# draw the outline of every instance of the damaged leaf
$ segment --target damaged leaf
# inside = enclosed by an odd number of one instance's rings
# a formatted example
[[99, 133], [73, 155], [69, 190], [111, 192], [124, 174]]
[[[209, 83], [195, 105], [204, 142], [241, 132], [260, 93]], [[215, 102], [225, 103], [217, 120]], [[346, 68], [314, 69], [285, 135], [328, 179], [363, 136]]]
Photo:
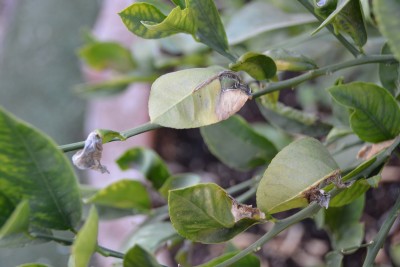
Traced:
[[265, 215], [259, 210], [250, 206], [238, 203], [216, 184], [208, 183], [170, 191], [168, 200], [169, 210], [171, 221], [174, 227], [180, 235], [193, 241], [205, 243], [217, 243], [229, 240], [249, 227], [253, 225], [261, 222], [265, 219]]
[[175, 72], [164, 75], [159, 78], [153, 83], [150, 95], [149, 104], [149, 113], [151, 122], [162, 126], [180, 129], [185, 128], [194, 128], [203, 126], [213, 124], [226, 119], [238, 111], [246, 102], [250, 97], [250, 90], [246, 85], [242, 83], [238, 75], [232, 71], [227, 71], [220, 67], [211, 67], [207, 68], [201, 68], [189, 69]]
[[271, 162], [264, 174], [258, 187], [257, 194], [257, 206], [262, 211], [271, 214], [295, 208], [307, 206], [312, 201], [316, 200], [318, 194], [322, 195], [322, 201], [320, 204], [326, 205], [323, 192], [317, 192], [325, 186], [327, 182], [331, 182], [338, 177], [339, 171], [339, 167], [327, 150], [318, 140], [311, 138], [303, 138], [292, 143], [279, 152]]
[[102, 148], [103, 141], [100, 135], [95, 131], [89, 134], [85, 142], [84, 148], [75, 153], [72, 158], [74, 165], [80, 169], [90, 169], [98, 171], [102, 173], [109, 173], [106, 167], [100, 163], [103, 147]]

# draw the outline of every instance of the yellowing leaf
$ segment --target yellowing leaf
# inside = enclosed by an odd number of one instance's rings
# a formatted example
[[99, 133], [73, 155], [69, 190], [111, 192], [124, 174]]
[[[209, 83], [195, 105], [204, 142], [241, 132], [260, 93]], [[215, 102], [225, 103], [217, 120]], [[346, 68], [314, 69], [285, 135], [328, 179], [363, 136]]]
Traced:
[[171, 73], [162, 76], [153, 83], [149, 101], [149, 113], [151, 122], [167, 127], [175, 128], [179, 129], [184, 128], [194, 128], [212, 124], [226, 119], [237, 112], [245, 103], [249, 98], [250, 94], [250, 90], [246, 85], [242, 84], [237, 74], [233, 72], [226, 71], [220, 67], [210, 67], [208, 68], [201, 68], [184, 70]]
[[309, 200], [306, 196], [311, 188], [318, 188], [321, 182], [335, 174], [339, 168], [336, 163], [327, 150], [318, 140], [311, 138], [303, 138], [292, 143], [279, 152], [271, 162], [264, 174], [257, 189], [257, 207], [264, 212], [271, 214], [308, 205]]

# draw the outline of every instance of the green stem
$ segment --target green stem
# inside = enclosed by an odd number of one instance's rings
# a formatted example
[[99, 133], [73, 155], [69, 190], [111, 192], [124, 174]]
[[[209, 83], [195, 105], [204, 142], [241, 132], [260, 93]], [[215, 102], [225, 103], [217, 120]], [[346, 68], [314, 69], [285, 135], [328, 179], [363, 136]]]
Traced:
[[[62, 245], [70, 246], [73, 245], [74, 240], [72, 239], [43, 234], [39, 233], [31, 233], [31, 237], [32, 236], [36, 238], [43, 239], [56, 242]], [[106, 257], [113, 257], [123, 259], [125, 254], [106, 248], [98, 245], [96, 249], [97, 252]]]
[[317, 212], [320, 208], [319, 204], [313, 203], [306, 208], [291, 216], [287, 218], [277, 222], [272, 229], [254, 243], [237, 254], [231, 258], [215, 266], [216, 267], [224, 267], [229, 266], [233, 264], [250, 253], [258, 251], [265, 243], [272, 239], [281, 232], [290, 226], [307, 218], [311, 216]]
[[[362, 53], [349, 42], [347, 40], [343, 35], [339, 34], [335, 34], [335, 32], [333, 26], [329, 24], [326, 27], [349, 52], [355, 57], [359, 57]], [[299, 0], [297, 1], [301, 4], [322, 23], [324, 19], [318, 16], [314, 11], [314, 7], [310, 4], [308, 0]]]
[[261, 177], [262, 176], [256, 176], [248, 180], [242, 182], [238, 184], [234, 185], [227, 189], [226, 190], [228, 194], [232, 195], [242, 190], [251, 186], [252, 186], [260, 181]]
[[[146, 132], [157, 129], [162, 127], [162, 126], [148, 122], [144, 124], [131, 129], [129, 129], [120, 133], [123, 137], [128, 138]], [[63, 152], [67, 152], [74, 151], [79, 149], [83, 149], [85, 141], [81, 141], [81, 142], [74, 143], [60, 146], [59, 147]], [[121, 141], [118, 139], [114, 139], [109, 142], [117, 141]]]
[[124, 254], [116, 251], [105, 248], [101, 246], [97, 246], [96, 251], [97, 252], [103, 256], [106, 257], [111, 257], [123, 259], [124, 258]]
[[382, 247], [385, 240], [392, 226], [396, 219], [400, 214], [400, 195], [399, 195], [387, 218], [383, 224], [377, 235], [374, 239], [372, 245], [368, 247], [367, 251], [367, 255], [363, 265], [363, 267], [373, 266], [377, 254]]
[[305, 81], [324, 75], [329, 75], [339, 70], [359, 65], [374, 63], [392, 63], [397, 61], [393, 55], [368, 55], [370, 56], [365, 56], [344, 62], [330, 65], [317, 69], [309, 71], [299, 76], [286, 80], [269, 84], [266, 89], [258, 91], [252, 94], [253, 98], [256, 98], [269, 93], [293, 87]]
[[[286, 229], [292, 225], [301, 221], [314, 215], [319, 211], [321, 207], [316, 203], [312, 203], [308, 206], [297, 213], [289, 217], [279, 221], [275, 224], [273, 228], [254, 243], [231, 258], [215, 266], [218, 267], [225, 267], [230, 265], [236, 262], [250, 253], [257, 250], [267, 242], [273, 238], [281, 232]], [[400, 144], [400, 137], [395, 140], [395, 141], [390, 147], [376, 156], [376, 159], [373, 164], [366, 168], [361, 172], [356, 172], [352, 174], [348, 174], [346, 178], [348, 182], [349, 181], [358, 179], [362, 177], [367, 177], [375, 168], [379, 166], [386, 161], [395, 148]], [[336, 188], [330, 192], [332, 198], [339, 193], [345, 189]], [[364, 266], [370, 266], [369, 264]]]

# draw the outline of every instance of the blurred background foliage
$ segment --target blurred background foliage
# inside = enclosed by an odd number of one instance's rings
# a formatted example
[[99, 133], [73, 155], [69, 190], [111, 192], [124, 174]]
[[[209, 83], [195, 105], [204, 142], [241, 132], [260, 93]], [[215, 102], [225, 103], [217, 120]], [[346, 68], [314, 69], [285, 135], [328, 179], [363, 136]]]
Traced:
[[[82, 44], [81, 29], [91, 27], [96, 19], [100, 1], [92, 0], [87, 1], [73, 0], [64, 1], [60, 0], [1, 0], [0, 8], [0, 105], [19, 117], [45, 132], [60, 144], [77, 140], [82, 134], [82, 126], [85, 108], [85, 102], [75, 96], [71, 88], [82, 81], [82, 76], [79, 65], [79, 60], [76, 54], [76, 49]], [[28, 262], [41, 262], [56, 266], [61, 262], [67, 262], [70, 248], [52, 243], [16, 249], [8, 248], [0, 248], [0, 266], [9, 267]]]
[[[129, 71], [116, 70], [114, 78], [130, 78], [103, 84], [85, 84], [82, 78], [77, 51], [83, 45], [82, 30], [91, 27], [96, 17], [100, 1], [58, 0], [2, 0], [0, 7], [1, 20], [0, 31], [0, 104], [12, 113], [47, 133], [60, 144], [69, 143], [80, 140], [86, 101], [78, 96], [93, 97], [102, 96], [120, 92], [138, 76], [155, 77], [173, 70], [217, 64], [227, 66], [229, 62], [203, 45], [194, 42], [191, 36], [179, 34], [161, 40], [150, 40], [138, 39], [132, 46], [132, 57], [135, 63]], [[253, 1], [235, 0], [217, 0], [230, 44], [237, 56], [249, 51], [263, 52], [277, 48], [284, 48], [309, 56], [320, 66], [353, 58], [325, 29], [310, 38], [310, 34], [317, 26], [316, 20], [296, 1], [262, 0]], [[181, 171], [214, 173], [218, 183], [225, 187], [252, 177], [252, 173], [237, 173], [219, 162], [206, 150], [198, 129], [180, 131], [160, 129], [157, 141], [157, 149], [161, 157]], [[299, 85], [296, 90], [283, 90], [280, 95], [280, 101], [286, 105], [316, 115], [322, 120], [338, 126], [348, 126], [347, 111], [332, 103], [325, 89], [331, 86], [341, 77], [348, 83], [352, 80], [378, 82], [377, 65], [366, 65], [337, 72]], [[0, 266], [13, 266], [26, 262], [43, 262], [55, 266], [62, 262], [67, 262], [69, 247], [51, 244], [31, 246], [22, 250], [0, 249]], [[257, 123], [258, 132], [266, 135], [285, 136], [280, 132], [274, 131], [266, 124], [255, 103], [249, 103], [239, 113], [250, 122]], [[355, 156], [361, 146], [353, 146], [333, 156], [343, 170], [356, 165]], [[379, 54], [384, 41], [372, 24], [368, 24], [369, 41], [364, 48], [367, 53]], [[317, 243], [328, 238], [308, 222], [297, 226], [305, 238]], [[375, 216], [369, 216], [370, 224], [376, 223], [382, 214], [376, 214], [379, 209], [378, 204], [370, 213]], [[280, 72], [280, 79], [286, 79], [298, 75], [291, 72]], [[284, 132], [297, 129], [282, 128], [287, 123], [278, 119], [274, 123], [280, 125]], [[281, 251], [282, 257], [275, 259], [278, 264], [284, 264], [286, 255]], [[348, 137], [348, 144], [356, 142], [357, 138], [353, 135]], [[340, 120], [331, 118], [332, 112], [339, 115]], [[286, 260], [296, 266], [295, 259]], [[169, 8], [166, 4], [163, 9], [168, 12]], [[291, 138], [287, 138], [283, 143], [287, 144]], [[378, 189], [376, 195], [385, 190]], [[92, 41], [86, 39], [86, 46]]]

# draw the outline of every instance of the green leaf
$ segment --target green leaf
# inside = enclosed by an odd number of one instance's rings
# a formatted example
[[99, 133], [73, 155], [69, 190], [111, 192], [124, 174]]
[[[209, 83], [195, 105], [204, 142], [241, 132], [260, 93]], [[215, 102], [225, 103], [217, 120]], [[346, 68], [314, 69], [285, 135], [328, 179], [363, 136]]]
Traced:
[[174, 8], [167, 17], [154, 6], [146, 3], [136, 3], [127, 8], [120, 13], [121, 18], [130, 31], [141, 37], [150, 39], [157, 38], [162, 38], [174, 34], [182, 32], [192, 34], [196, 39], [222, 54], [227, 55], [228, 47], [225, 31], [215, 4], [213, 0], [187, 0], [185, 9], [180, 5]]
[[277, 69], [275, 63], [270, 57], [263, 54], [256, 53], [252, 52], [247, 52], [240, 57], [236, 62], [229, 65], [229, 68], [234, 71], [244, 71], [246, 72], [255, 79], [260, 81], [264, 80], [269, 79], [275, 76]]
[[18, 205], [13, 212], [6, 222], [1, 226], [0, 231], [0, 239], [2, 239], [11, 235], [23, 233], [27, 233], [28, 232], [29, 224], [29, 202], [26, 200], [22, 200]]
[[124, 141], [127, 139], [118, 132], [106, 129], [96, 129], [95, 131], [102, 139], [102, 144], [110, 142], [112, 140], [117, 140]]
[[143, 248], [152, 253], [155, 253], [157, 249], [161, 246], [166, 242], [176, 236], [178, 235], [175, 230], [169, 222], [157, 222], [155, 223], [147, 224], [135, 231], [132, 235], [128, 237], [128, 239], [124, 245], [125, 248], [130, 248], [136, 245], [140, 245]]
[[201, 178], [199, 175], [191, 173], [182, 173], [184, 174], [180, 174], [174, 175], [168, 178], [163, 185], [159, 190], [160, 193], [163, 197], [168, 198], [169, 191], [172, 190], [186, 187], [191, 186], [198, 184], [201, 180]]
[[350, 35], [354, 42], [357, 46], [362, 47], [366, 43], [367, 39], [367, 34], [361, 7], [359, 0], [341, 0], [336, 8], [312, 34], [315, 34], [328, 24], [331, 23], [333, 24], [336, 33], [342, 31]]
[[154, 257], [141, 247], [138, 245], [136, 245], [126, 253], [124, 257], [123, 264], [124, 267], [144, 266], [149, 267], [158, 267], [162, 266], [158, 263]]
[[[234, 263], [229, 265], [231, 267], [260, 267], [260, 261], [258, 257], [253, 254], [249, 254]], [[206, 263], [196, 266], [199, 267], [213, 267], [231, 258], [237, 254], [239, 253], [237, 252], [231, 252], [224, 254]]]
[[141, 211], [149, 210], [151, 206], [150, 197], [144, 185], [142, 185], [139, 181], [129, 180], [126, 179], [118, 181], [102, 189], [95, 194], [89, 198], [84, 201], [87, 203], [91, 203], [105, 206], [118, 208], [123, 209], [133, 209]]
[[122, 156], [117, 159], [117, 163], [122, 170], [126, 170], [132, 168], [134, 168], [141, 172], [152, 184], [154, 188], [159, 189], [163, 185], [170, 175], [168, 168], [162, 159], [153, 151], [149, 149], [143, 148], [134, 148], [126, 151]]
[[[390, 64], [384, 63], [379, 64], [379, 75], [380, 81], [383, 87], [389, 91], [396, 98], [398, 94], [400, 89], [400, 65], [397, 61], [397, 63]], [[386, 42], [382, 48], [382, 50], [381, 54], [392, 54], [390, 48]]]
[[173, 3], [183, 9], [186, 7], [186, 1], [184, 0], [172, 0]]
[[338, 140], [351, 134], [353, 134], [353, 132], [351, 129], [347, 128], [339, 128], [333, 127], [326, 137], [326, 143], [329, 144], [330, 144], [337, 141]]
[[196, 27], [191, 9], [187, 8], [182, 10], [178, 5], [170, 13], [161, 23], [154, 23], [151, 21], [143, 21], [141, 22], [145, 27], [154, 32], [159, 32], [164, 34], [171, 35], [179, 33], [185, 33], [192, 34], [196, 31]]
[[142, 24], [142, 21], [157, 23], [161, 23], [166, 17], [165, 15], [154, 6], [150, 4], [146, 3], [135, 3], [125, 9], [121, 12], [119, 14], [123, 22], [128, 29], [135, 34], [143, 38], [150, 39], [167, 37], [170, 34], [167, 32], [165, 33], [151, 30]]
[[267, 139], [252, 129], [242, 117], [235, 115], [226, 120], [214, 125], [203, 127], [201, 129], [201, 134], [211, 153], [227, 165], [235, 169], [242, 170], [249, 170], [259, 166], [268, 164], [276, 154], [277, 150], [273, 144]]
[[400, 36], [399, 31], [400, 25], [400, 21], [397, 19], [400, 12], [400, 2], [397, 0], [387, 0], [383, 1], [377, 0], [373, 0], [373, 9], [378, 25], [379, 29], [382, 34], [388, 41], [390, 48], [397, 60], [400, 60]]
[[250, 91], [247, 86], [242, 84], [238, 76], [234, 72], [226, 71], [219, 67], [215, 67], [190, 69], [169, 73], [160, 77], [154, 82], [150, 93], [149, 106], [149, 113], [151, 122], [167, 127], [175, 128], [179, 129], [184, 128], [192, 128], [204, 126], [212, 124], [228, 118], [239, 110], [249, 98]]
[[369, 183], [364, 179], [360, 179], [348, 188], [347, 188], [334, 197], [330, 202], [329, 207], [340, 207], [349, 204], [358, 198], [366, 192], [370, 187]]
[[7, 196], [2, 193], [2, 191], [0, 191], [0, 226], [4, 225], [4, 224], [9, 218], [13, 212], [15, 208], [15, 206]]
[[315, 62], [309, 58], [303, 55], [296, 52], [284, 49], [272, 49], [263, 53], [273, 59], [276, 65], [277, 71], [306, 71], [318, 68]]
[[251, 125], [252, 127], [255, 131], [263, 136], [271, 142], [276, 147], [278, 151], [282, 149], [293, 141], [293, 139], [291, 136], [267, 123], [261, 123], [263, 122], [259, 123], [254, 123]]
[[194, 18], [197, 30], [195, 34], [196, 38], [201, 42], [205, 44], [219, 53], [224, 55], [228, 50], [228, 44], [226, 35], [225, 30], [220, 17], [217, 9], [213, 0], [186, 0], [187, 7], [191, 9], [192, 14]]
[[330, 178], [335, 171], [339, 169], [336, 162], [333, 159], [326, 148], [318, 141], [312, 138], [303, 138], [292, 143], [279, 152], [272, 161], [266, 170], [261, 180], [257, 190], [257, 207], [264, 212], [271, 214], [308, 205], [309, 201], [306, 196], [310, 189], [317, 188], [319, 184], [327, 178]]
[[331, 127], [330, 125], [323, 122], [316, 116], [312, 114], [301, 111], [285, 105], [279, 102], [273, 104], [262, 101], [264, 102], [257, 101], [257, 105], [261, 113], [270, 123], [276, 127], [281, 129], [286, 132], [295, 134], [299, 134], [308, 135], [314, 137], [318, 137], [326, 135], [330, 131]]
[[328, 253], [327, 253], [325, 257], [326, 265], [326, 267], [341, 267], [343, 266], [342, 263], [344, 257], [342, 253], [336, 251], [332, 251]]
[[350, 121], [351, 127], [358, 136], [361, 139], [368, 142], [376, 143], [395, 138], [400, 132], [400, 112], [398, 104], [391, 94], [383, 88], [371, 83], [357, 82], [353, 82], [353, 83], [335, 86], [329, 89], [329, 92], [338, 103], [351, 109]]
[[79, 96], [84, 97], [97, 97], [108, 96], [116, 94], [121, 92], [127, 89], [129, 85], [133, 83], [144, 82], [152, 82], [156, 78], [152, 76], [147, 76], [139, 73], [125, 76], [119, 76], [106, 81], [93, 83], [86, 83], [75, 86], [74, 90]]
[[334, 208], [330, 208], [326, 211], [325, 216], [325, 222], [330, 234], [331, 239], [333, 247], [336, 250], [346, 249], [359, 246], [363, 240], [364, 232], [364, 226], [361, 222], [360, 224], [359, 221], [363, 212], [364, 207], [365, 203], [365, 196], [363, 195], [350, 204], [342, 207]]
[[136, 66], [136, 64], [132, 57], [131, 53], [129, 50], [118, 43], [112, 42], [94, 42], [86, 45], [79, 49], [79, 56], [84, 60], [87, 65], [96, 70], [113, 69], [117, 71], [125, 72], [131, 70], [133, 70]]
[[316, 23], [316, 18], [309, 14], [290, 14], [283, 11], [264, 1], [255, 1], [247, 4], [236, 13], [232, 17], [227, 26], [227, 32], [229, 43], [232, 45], [238, 44], [251, 38], [258, 36], [263, 33], [295, 26], [313, 23]]
[[30, 211], [32, 223], [38, 226], [56, 229], [71, 229], [79, 222], [81, 215], [81, 204], [76, 176], [69, 162], [53, 141], [42, 133], [17, 119], [0, 108], [0, 185], [1, 191], [13, 204], [18, 203], [23, 199], [29, 199]]
[[85, 223], [78, 233], [74, 242], [68, 264], [68, 267], [79, 267], [88, 266], [90, 259], [92, 255], [96, 250], [97, 245], [98, 225], [98, 215], [95, 207], [91, 207], [89, 214]]
[[232, 238], [252, 225], [261, 222], [264, 216], [259, 210], [251, 207], [239, 204], [230, 197], [222, 188], [215, 184], [208, 183], [170, 191], [168, 201], [170, 218], [174, 227], [180, 235], [195, 242], [210, 243], [217, 243], [226, 241]]

